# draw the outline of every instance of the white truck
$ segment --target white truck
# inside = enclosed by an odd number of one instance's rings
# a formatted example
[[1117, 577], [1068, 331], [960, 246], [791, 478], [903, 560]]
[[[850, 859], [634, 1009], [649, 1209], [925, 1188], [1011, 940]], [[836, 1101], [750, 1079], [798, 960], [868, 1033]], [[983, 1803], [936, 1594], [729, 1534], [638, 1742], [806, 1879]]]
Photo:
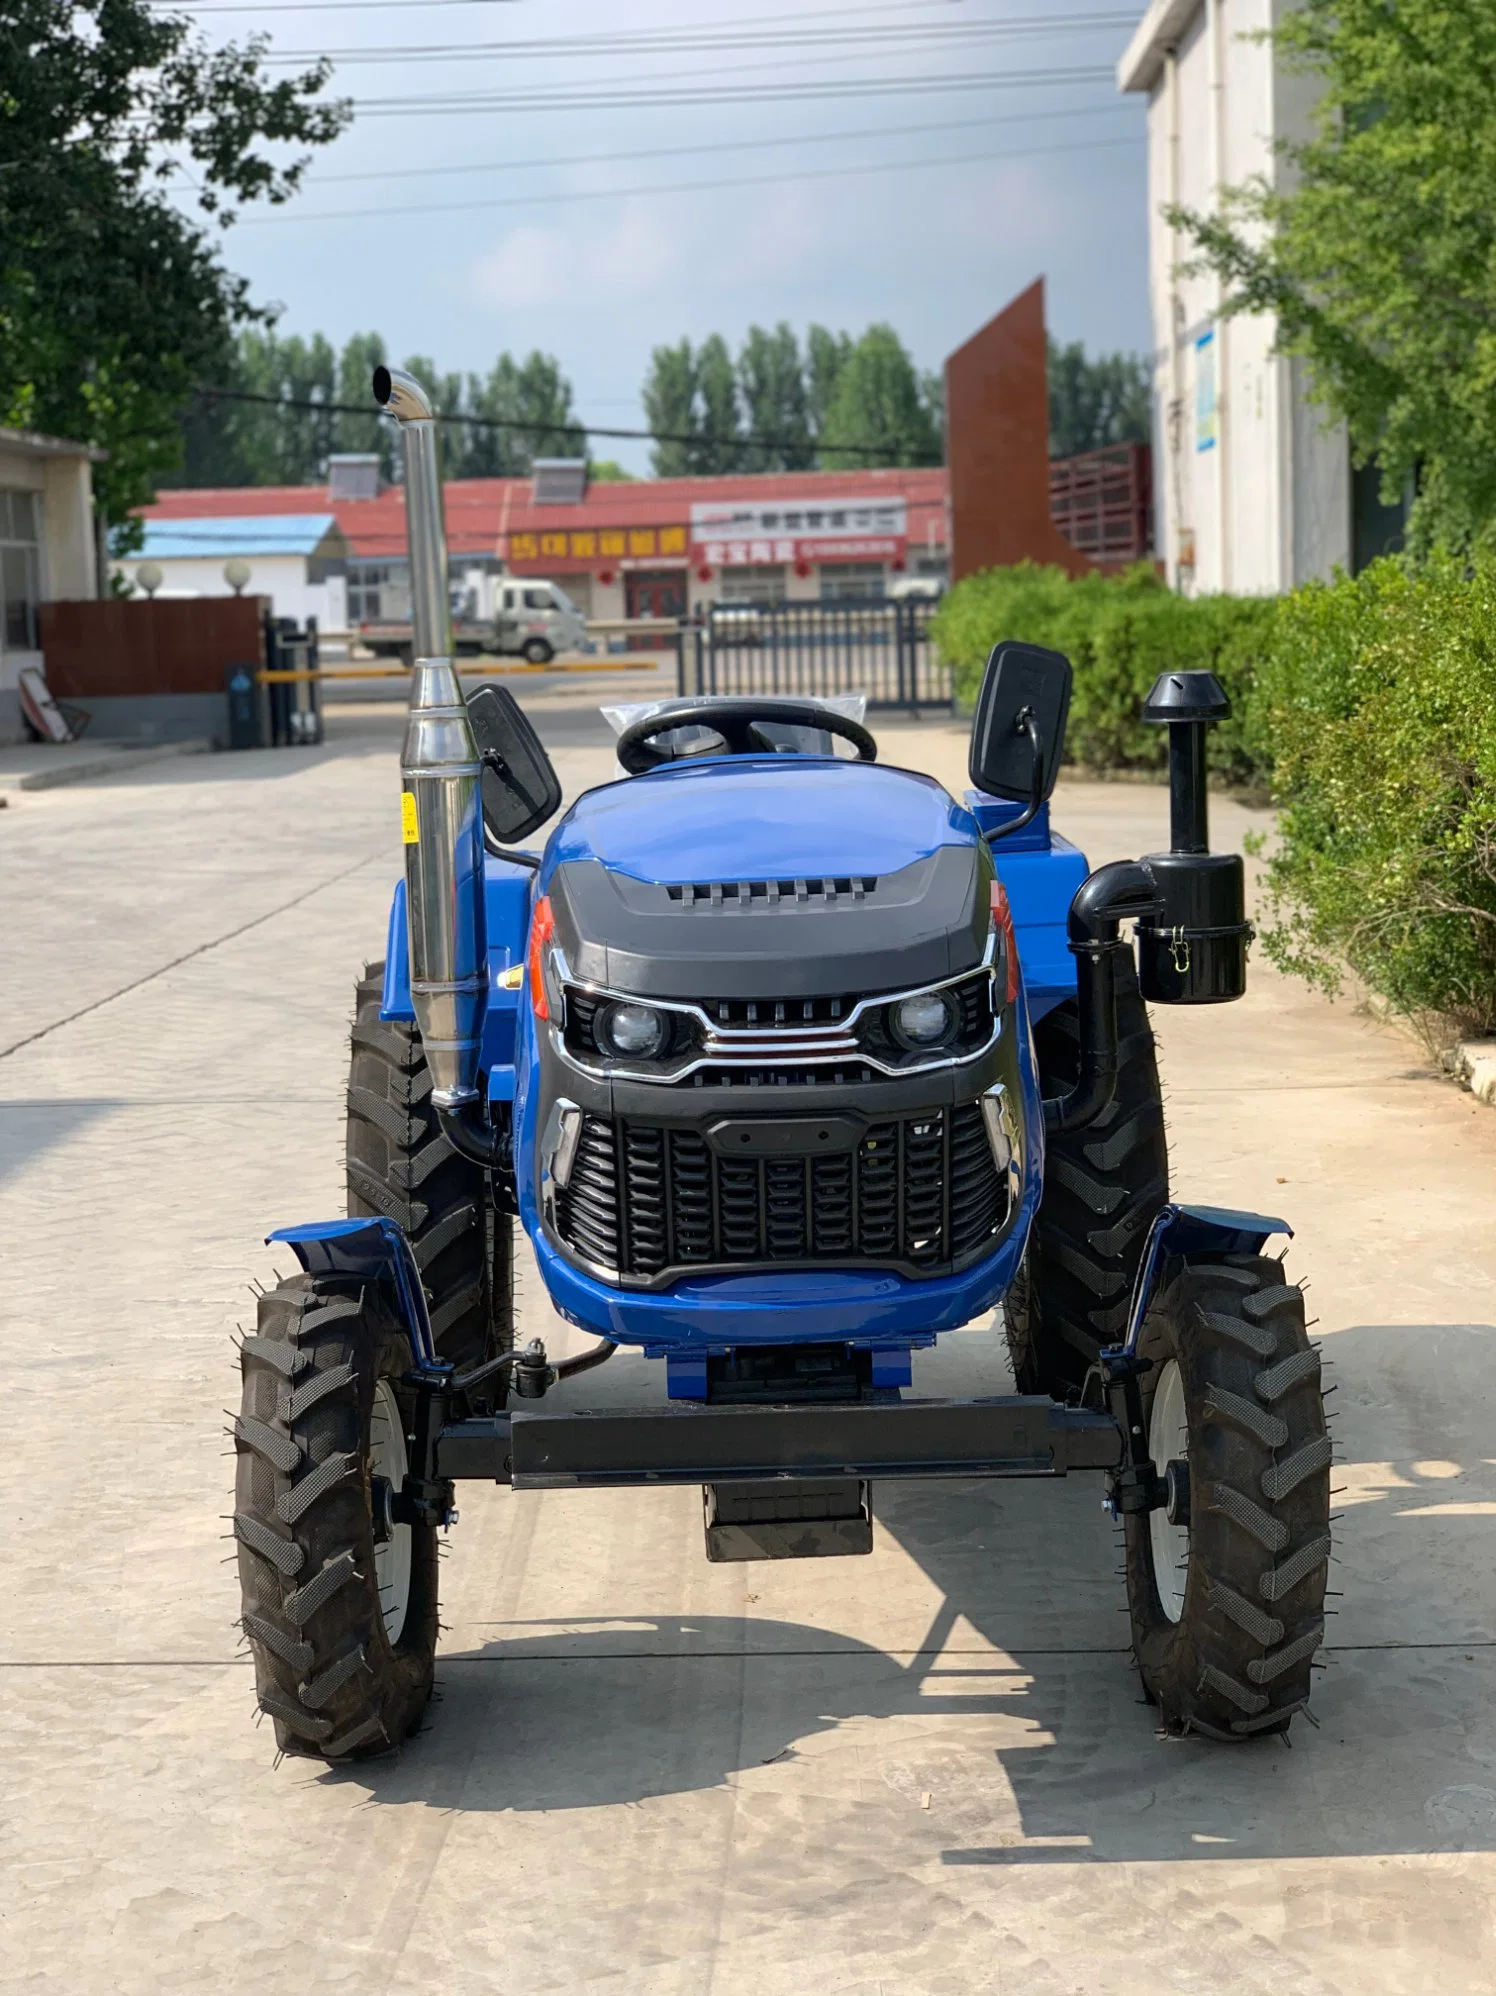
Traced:
[[[454, 605], [451, 634], [457, 655], [517, 655], [536, 665], [548, 663], [555, 655], [587, 648], [586, 618], [560, 585], [542, 578], [503, 577], [495, 586], [495, 607], [492, 621], [462, 613], [465, 606]], [[358, 643], [377, 657], [397, 658], [408, 664], [413, 656], [412, 630], [409, 621], [366, 622], [356, 627]]]

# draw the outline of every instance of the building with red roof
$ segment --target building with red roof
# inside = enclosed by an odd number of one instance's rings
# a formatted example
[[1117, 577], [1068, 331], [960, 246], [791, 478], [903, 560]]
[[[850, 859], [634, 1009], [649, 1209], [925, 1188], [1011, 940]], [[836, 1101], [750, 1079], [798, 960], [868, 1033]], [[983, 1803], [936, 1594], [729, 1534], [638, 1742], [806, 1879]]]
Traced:
[[[444, 491], [452, 577], [472, 616], [492, 615], [494, 579], [503, 573], [556, 580], [591, 618], [679, 614], [709, 601], [880, 595], [899, 574], [943, 577], [947, 567], [947, 477], [943, 468], [754, 474], [617, 482], [589, 482], [583, 465], [542, 460], [531, 477], [448, 481]], [[399, 486], [376, 487], [373, 462], [333, 461], [329, 483], [314, 486], [168, 490], [140, 514], [147, 521], [182, 523], [266, 515], [333, 514], [347, 544], [347, 622], [402, 620], [407, 614], [405, 495]]]

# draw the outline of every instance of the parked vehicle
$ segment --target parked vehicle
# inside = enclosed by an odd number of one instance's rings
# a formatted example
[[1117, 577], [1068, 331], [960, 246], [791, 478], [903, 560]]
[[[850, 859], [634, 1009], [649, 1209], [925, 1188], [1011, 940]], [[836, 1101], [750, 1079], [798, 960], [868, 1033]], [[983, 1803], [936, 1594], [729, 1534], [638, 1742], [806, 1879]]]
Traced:
[[544, 664], [557, 654], [582, 650], [587, 646], [586, 618], [560, 585], [546, 580], [506, 578], [500, 590], [496, 615], [494, 648], [497, 652], [522, 655], [530, 663]]
[[[1289, 1229], [1274, 1216], [1182, 1204], [1171, 1196], [1159, 1085], [1146, 1004], [1212, 1004], [1242, 995], [1247, 941], [1241, 859], [1207, 851], [1204, 739], [1226, 702], [1209, 673], [1165, 673], [1146, 712], [1171, 730], [1171, 850], [1094, 870], [1048, 823], [1071, 686], [1064, 658], [1017, 642], [995, 648], [976, 710], [964, 803], [927, 776], [883, 766], [861, 721], [817, 703], [764, 696], [682, 701], [631, 719], [616, 742], [624, 777], [576, 798], [538, 854], [518, 847], [562, 802], [554, 771], [508, 688], [485, 686], [465, 703], [447, 651], [434, 416], [418, 381], [381, 368], [375, 394], [403, 423], [420, 653], [403, 761], [404, 880], [394, 893], [387, 955], [358, 981], [347, 1124], [349, 1217], [279, 1228], [302, 1270], [265, 1294], [243, 1347], [234, 1528], [259, 1703], [284, 1751], [337, 1763], [394, 1748], [419, 1726], [433, 1687], [438, 1547], [461, 1478], [526, 1490], [701, 1485], [709, 1560], [842, 1556], [871, 1551], [873, 1479], [1099, 1475], [1125, 1538], [1126, 1595], [1141, 1682], [1169, 1728], [1234, 1741], [1283, 1732], [1308, 1701], [1329, 1557], [1329, 1438], [1302, 1298], [1267, 1245]], [[1018, 1390], [953, 1401], [911, 1394], [914, 1354], [1002, 1306]], [[670, 1405], [554, 1411], [549, 1389], [608, 1360], [625, 1343], [661, 1362]], [[597, 1342], [563, 1361], [514, 1337], [512, 1221], [519, 1218], [556, 1309]], [[779, 730], [820, 729], [850, 754], [792, 752]]]
[[[395, 659], [409, 666], [416, 655], [413, 628], [410, 620], [389, 620], [380, 622], [367, 621], [355, 626], [358, 644], [378, 658]], [[478, 656], [492, 653], [497, 649], [493, 624], [484, 620], [453, 616], [450, 625], [453, 656]]]
[[[534, 664], [545, 664], [559, 654], [588, 648], [586, 617], [560, 586], [550, 581], [506, 578], [496, 591], [496, 609], [493, 621], [458, 615], [449, 617], [450, 640], [454, 656], [517, 655]], [[418, 654], [411, 622], [362, 623], [358, 628], [359, 642], [378, 657], [395, 657], [409, 665]]]

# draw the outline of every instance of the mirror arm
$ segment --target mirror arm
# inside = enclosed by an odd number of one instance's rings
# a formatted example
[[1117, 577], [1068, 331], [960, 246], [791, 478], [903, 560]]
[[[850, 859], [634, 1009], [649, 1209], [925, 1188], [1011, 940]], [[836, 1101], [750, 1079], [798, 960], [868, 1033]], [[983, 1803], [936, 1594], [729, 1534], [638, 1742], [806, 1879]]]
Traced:
[[1031, 707], [1024, 706], [1015, 717], [1014, 733], [1027, 735], [1031, 754], [1030, 800], [1018, 816], [985, 835], [989, 846], [1024, 829], [1034, 821], [1043, 805], [1044, 751], [1036, 718]]
[[504, 846], [493, 840], [485, 829], [484, 840], [485, 850], [489, 855], [537, 873], [541, 869], [542, 859], [540, 855], [523, 850]]

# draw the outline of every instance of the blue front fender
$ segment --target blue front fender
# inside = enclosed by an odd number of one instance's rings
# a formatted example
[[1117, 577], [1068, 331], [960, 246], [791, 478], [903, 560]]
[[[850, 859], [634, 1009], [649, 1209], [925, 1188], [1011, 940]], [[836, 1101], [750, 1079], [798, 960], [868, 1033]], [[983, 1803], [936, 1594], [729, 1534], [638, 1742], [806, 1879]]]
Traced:
[[434, 1364], [436, 1357], [421, 1278], [408, 1240], [397, 1224], [385, 1217], [344, 1219], [300, 1224], [279, 1229], [267, 1236], [267, 1243], [283, 1242], [291, 1246], [305, 1272], [346, 1274], [387, 1283], [401, 1310], [416, 1365]]
[[1292, 1228], [1282, 1219], [1239, 1210], [1168, 1203], [1159, 1211], [1151, 1228], [1139, 1266], [1123, 1350], [1134, 1352], [1164, 1264], [1171, 1255], [1258, 1254], [1269, 1237], [1279, 1233], [1292, 1237]]

